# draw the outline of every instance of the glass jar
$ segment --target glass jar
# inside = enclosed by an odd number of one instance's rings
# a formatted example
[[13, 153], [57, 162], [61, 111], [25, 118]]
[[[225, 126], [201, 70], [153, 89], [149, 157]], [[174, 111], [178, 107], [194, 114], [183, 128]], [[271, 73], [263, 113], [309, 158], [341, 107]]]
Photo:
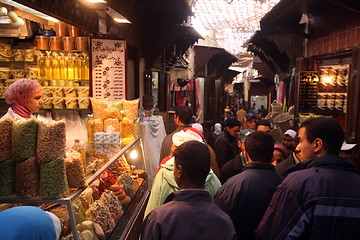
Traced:
[[24, 61], [29, 62], [33, 62], [34, 60], [34, 50], [32, 49], [25, 49], [24, 52]]
[[80, 33], [80, 32], [79, 28], [71, 25], [68, 25], [68, 32], [70, 37], [78, 37]]
[[39, 72], [39, 68], [37, 67], [28, 67], [28, 78], [33, 79], [38, 79]]
[[49, 37], [43, 36], [36, 36], [35, 39], [35, 44], [37, 47], [37, 49], [42, 50], [49, 50]]
[[60, 37], [64, 37], [67, 36], [67, 24], [63, 22], [59, 22], [55, 24], [55, 29], [54, 29], [56, 33], [56, 36]]
[[90, 99], [87, 97], [83, 97], [85, 98], [78, 98], [79, 109], [88, 109], [90, 104]]
[[65, 100], [66, 108], [69, 109], [76, 109], [78, 107], [77, 104], [77, 98], [75, 97], [73, 98], [66, 98]]
[[75, 38], [71, 37], [63, 37], [63, 49], [67, 51], [74, 50], [75, 50]]
[[88, 38], [86, 37], [77, 37], [76, 40], [76, 49], [79, 51], [88, 51]]
[[42, 108], [45, 109], [51, 109], [52, 107], [52, 98], [47, 97], [43, 97], [43, 101]]
[[50, 38], [50, 50], [62, 50], [62, 39], [61, 37], [53, 36], [51, 37]]
[[11, 69], [11, 72], [15, 80], [16, 79], [20, 79], [25, 77], [25, 73], [23, 69]]
[[0, 79], [8, 79], [10, 75], [10, 68], [6, 67], [0, 67]]
[[64, 98], [53, 98], [53, 99], [52, 103], [54, 108], [57, 109], [63, 109], [64, 107]]
[[13, 51], [14, 57], [14, 61], [24, 61], [24, 50], [22, 49], [14, 49]]

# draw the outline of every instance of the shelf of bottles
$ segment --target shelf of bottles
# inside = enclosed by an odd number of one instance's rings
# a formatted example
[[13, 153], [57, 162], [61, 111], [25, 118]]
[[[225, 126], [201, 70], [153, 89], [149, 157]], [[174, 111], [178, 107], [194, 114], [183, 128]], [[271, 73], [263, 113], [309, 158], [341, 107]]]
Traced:
[[349, 77], [349, 65], [334, 65], [330, 66], [320, 66], [320, 79], [317, 96], [317, 114], [327, 115], [342, 114], [346, 114], [347, 100], [347, 96]]

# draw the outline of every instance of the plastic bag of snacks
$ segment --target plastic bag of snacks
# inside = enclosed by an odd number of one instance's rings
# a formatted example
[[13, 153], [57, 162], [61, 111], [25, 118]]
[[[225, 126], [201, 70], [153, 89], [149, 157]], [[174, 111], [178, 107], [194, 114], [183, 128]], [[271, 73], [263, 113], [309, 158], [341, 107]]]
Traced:
[[103, 122], [101, 119], [94, 119], [94, 133], [98, 132], [102, 132], [104, 131], [104, 127]]
[[60, 157], [65, 158], [66, 138], [65, 121], [59, 121], [49, 120], [44, 118], [40, 118], [38, 122], [38, 131], [37, 152], [37, 156], [40, 162], [48, 162]]
[[23, 161], [35, 155], [36, 154], [37, 138], [38, 123], [36, 119], [15, 119], [13, 123], [12, 136], [12, 141], [13, 159], [16, 161]]
[[16, 192], [17, 196], [29, 198], [30, 197], [34, 197], [38, 195], [39, 185], [39, 165], [37, 160], [36, 157], [32, 157], [22, 162], [17, 162], [16, 165]]
[[72, 151], [67, 153], [67, 156], [65, 160], [66, 164], [66, 171], [68, 183], [69, 188], [79, 188], [85, 186], [85, 178], [84, 167], [81, 159], [81, 155], [78, 151]]
[[134, 122], [125, 117], [124, 117], [122, 121], [121, 120], [122, 138], [122, 142], [125, 144], [127, 144], [134, 140], [136, 136], [134, 126]]
[[0, 162], [0, 196], [6, 196], [15, 193], [15, 163], [12, 159], [8, 159], [10, 160]]
[[98, 119], [102, 119], [102, 113], [105, 108], [107, 108], [108, 104], [107, 105], [108, 101], [104, 99], [97, 99], [91, 98], [92, 111], [94, 115], [94, 118]]
[[103, 109], [102, 114], [102, 118], [100, 119], [105, 120], [111, 118], [115, 118], [121, 120], [122, 118], [122, 117], [119, 110], [117, 108], [108, 106], [107, 108]]
[[40, 162], [40, 197], [42, 198], [49, 199], [63, 197], [69, 193], [68, 184], [66, 174], [65, 166], [65, 162], [64, 158], [57, 158], [57, 159], [44, 163]]
[[138, 118], [138, 111], [139, 99], [134, 99], [136, 100], [129, 100], [131, 101], [124, 100], [123, 103], [123, 110], [125, 111], [126, 115], [126, 116], [129, 120], [134, 121]]
[[11, 146], [12, 140], [12, 128], [13, 120], [11, 119], [0, 119], [0, 161], [5, 161], [10, 159], [12, 155], [12, 150]]
[[116, 132], [120, 132], [121, 130], [121, 126], [119, 120], [116, 118], [109, 118], [105, 120], [104, 119], [103, 125], [104, 123], [104, 129], [106, 132], [108, 128], [110, 125], [115, 129], [112, 131]]
[[123, 111], [123, 102], [127, 100], [117, 100], [115, 101], [109, 101], [109, 104], [110, 106], [118, 109], [120, 113]]

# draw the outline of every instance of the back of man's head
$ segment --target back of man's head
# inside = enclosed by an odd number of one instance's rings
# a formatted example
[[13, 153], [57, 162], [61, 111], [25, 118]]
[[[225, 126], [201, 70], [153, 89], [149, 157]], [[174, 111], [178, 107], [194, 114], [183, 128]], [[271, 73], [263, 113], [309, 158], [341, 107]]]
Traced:
[[209, 131], [213, 130], [212, 129], [213, 124], [212, 123], [211, 121], [204, 121], [202, 124], [204, 130]]
[[252, 133], [248, 135], [245, 141], [245, 148], [247, 153], [251, 159], [252, 161], [266, 163], [270, 163], [272, 160], [274, 148], [274, 142], [273, 138], [269, 133], [261, 131], [257, 131]]
[[300, 128], [305, 128], [305, 132], [307, 137], [307, 139], [310, 143], [314, 142], [316, 138], [322, 139], [323, 145], [325, 150], [328, 155], [338, 155], [344, 140], [344, 132], [342, 128], [338, 122], [334, 118], [320, 117], [312, 118], [308, 119], [301, 123]]
[[226, 122], [226, 127], [232, 128], [236, 126], [239, 126], [240, 128], [241, 124], [240, 121], [236, 118], [234, 117], [229, 118]]
[[175, 110], [175, 114], [179, 119], [179, 121], [185, 125], [189, 125], [190, 124], [192, 119], [193, 113], [190, 107], [186, 106], [180, 106]]
[[258, 130], [258, 127], [261, 126], [265, 126], [269, 128], [270, 131], [271, 127], [271, 123], [268, 121], [264, 119], [261, 119], [257, 121], [255, 127], [256, 125], [256, 130]]
[[173, 156], [174, 154], [176, 164], [181, 166], [185, 174], [189, 181], [195, 185], [200, 185], [200, 186], [204, 185], [207, 176], [210, 170], [210, 154], [207, 146], [200, 142], [192, 140], [182, 144], [174, 151]]

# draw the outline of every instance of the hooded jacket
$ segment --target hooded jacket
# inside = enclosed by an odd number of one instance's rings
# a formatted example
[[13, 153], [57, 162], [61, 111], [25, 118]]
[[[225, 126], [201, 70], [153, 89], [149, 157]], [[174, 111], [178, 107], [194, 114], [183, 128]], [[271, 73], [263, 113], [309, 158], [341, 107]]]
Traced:
[[289, 174], [279, 186], [274, 194], [267, 210], [256, 231], [257, 239], [325, 239], [329, 240], [334, 239], [359, 239], [360, 233], [360, 177], [355, 171], [353, 164], [347, 159], [334, 155], [330, 155], [307, 160], [295, 165], [288, 170]]
[[[144, 217], [146, 217], [150, 211], [159, 206], [163, 204], [170, 193], [180, 190], [175, 181], [174, 176], [174, 158], [172, 158], [164, 164], [161, 165], [161, 169], [159, 171], [156, 175], [153, 183], [150, 196], [145, 212]], [[216, 191], [220, 188], [221, 184], [219, 180], [210, 168], [209, 174], [207, 176], [205, 183], [205, 189], [209, 192], [212, 199], [214, 198]]]

